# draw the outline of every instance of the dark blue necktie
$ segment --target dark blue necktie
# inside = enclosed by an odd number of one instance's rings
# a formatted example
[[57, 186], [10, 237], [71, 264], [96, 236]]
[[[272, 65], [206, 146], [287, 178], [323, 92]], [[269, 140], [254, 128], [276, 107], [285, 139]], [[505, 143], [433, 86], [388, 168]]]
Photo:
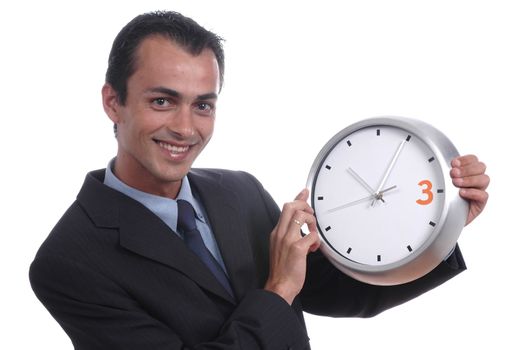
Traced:
[[178, 218], [177, 229], [182, 233], [186, 244], [205, 264], [211, 271], [227, 292], [232, 296], [234, 295], [227, 276], [222, 268], [217, 261], [206, 247], [203, 241], [201, 234], [196, 226], [195, 213], [191, 204], [184, 200], [178, 200]]

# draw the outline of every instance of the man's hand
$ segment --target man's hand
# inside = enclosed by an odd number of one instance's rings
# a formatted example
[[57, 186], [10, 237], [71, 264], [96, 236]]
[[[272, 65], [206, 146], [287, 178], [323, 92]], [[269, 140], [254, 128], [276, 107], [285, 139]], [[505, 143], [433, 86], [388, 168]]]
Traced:
[[[313, 209], [307, 204], [308, 190], [304, 188], [293, 202], [286, 203], [283, 208], [280, 218], [270, 237], [270, 266], [269, 277], [265, 285], [265, 289], [273, 292], [281, 296], [290, 304], [301, 290], [305, 281], [306, 267], [306, 258], [309, 252], [317, 250], [320, 244]], [[310, 233], [302, 237], [301, 228], [302, 224], [306, 224]]]
[[460, 189], [459, 193], [461, 197], [469, 201], [469, 210], [468, 217], [466, 221], [466, 225], [473, 221], [483, 210], [488, 200], [488, 194], [486, 190], [490, 182], [489, 176], [485, 174], [486, 168], [485, 164], [479, 161], [475, 155], [467, 155], [454, 158], [451, 163], [452, 167], [450, 174], [454, 185]]

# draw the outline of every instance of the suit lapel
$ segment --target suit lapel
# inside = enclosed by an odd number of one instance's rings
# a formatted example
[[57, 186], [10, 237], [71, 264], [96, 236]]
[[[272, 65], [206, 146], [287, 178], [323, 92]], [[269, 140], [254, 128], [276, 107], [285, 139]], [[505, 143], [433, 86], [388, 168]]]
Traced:
[[203, 204], [209, 219], [215, 237], [217, 242], [236, 296], [240, 299], [245, 295], [248, 290], [256, 287], [256, 275], [246, 222], [241, 216], [242, 209], [241, 204], [233, 189], [225, 187], [221, 180], [221, 174], [202, 170], [194, 170], [188, 175], [192, 188]]
[[121, 247], [147, 258], [171, 267], [181, 272], [205, 289], [233, 303], [232, 297], [224, 289], [207, 267], [195, 254], [190, 251], [179, 237], [153, 213], [138, 202], [125, 195], [106, 186], [102, 182], [104, 176], [102, 171], [89, 173], [77, 199], [98, 227], [119, 228]]

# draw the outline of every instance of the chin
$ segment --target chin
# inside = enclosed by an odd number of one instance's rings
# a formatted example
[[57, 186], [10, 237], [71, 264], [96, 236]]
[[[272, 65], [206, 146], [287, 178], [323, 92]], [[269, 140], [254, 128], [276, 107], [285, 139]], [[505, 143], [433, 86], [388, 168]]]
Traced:
[[165, 182], [177, 182], [182, 180], [187, 174], [190, 170], [190, 167], [185, 167], [183, 168], [174, 169], [170, 168], [166, 169], [161, 169], [161, 171], [159, 172], [157, 177], [161, 180]]

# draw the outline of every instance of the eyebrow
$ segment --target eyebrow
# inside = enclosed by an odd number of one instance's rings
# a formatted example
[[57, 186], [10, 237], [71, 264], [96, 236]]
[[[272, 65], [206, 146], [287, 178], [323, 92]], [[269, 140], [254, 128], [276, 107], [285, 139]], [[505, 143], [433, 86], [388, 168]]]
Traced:
[[[162, 93], [170, 96], [176, 98], [180, 98], [181, 94], [177, 91], [176, 90], [160, 86], [161, 87], [155, 87], [147, 90], [147, 92]], [[197, 100], [217, 99], [218, 97], [217, 93], [213, 92], [204, 94], [197, 96]]]

